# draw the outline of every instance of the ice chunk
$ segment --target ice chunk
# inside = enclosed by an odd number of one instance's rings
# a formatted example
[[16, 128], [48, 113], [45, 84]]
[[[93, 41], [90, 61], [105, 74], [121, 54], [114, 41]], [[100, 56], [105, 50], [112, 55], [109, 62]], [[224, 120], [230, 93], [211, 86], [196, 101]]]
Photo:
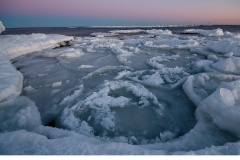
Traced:
[[200, 61], [196, 61], [194, 66], [196, 70], [197, 71], [201, 71], [206, 67], [214, 63], [213, 61], [209, 60], [198, 60]]
[[199, 104], [197, 118], [200, 119], [203, 117], [201, 114], [208, 114], [212, 119], [213, 123], [214, 123], [220, 128], [226, 130], [230, 132], [239, 138], [240, 136], [240, 130], [239, 126], [240, 122], [240, 80], [237, 80], [237, 81], [225, 83], [222, 83], [214, 93], [213, 93], [203, 101]]
[[224, 54], [232, 52], [234, 56], [240, 56], [240, 41], [236, 41], [231, 39], [232, 40], [225, 40], [215, 41], [211, 41], [207, 42], [206, 47], [210, 50], [215, 52]]
[[205, 69], [208, 71], [213, 71], [211, 70], [219, 71], [226, 74], [234, 74], [239, 75], [240, 73], [240, 58], [236, 57], [232, 57], [230, 58], [224, 59], [217, 62], [211, 65], [207, 68]]
[[91, 65], [82, 65], [77, 68], [82, 69], [86, 69], [93, 68], [93, 66]]
[[1, 49], [0, 54], [4, 54], [8, 59], [12, 59], [22, 55], [28, 54], [33, 52], [38, 51], [49, 48], [53, 48], [57, 46], [60, 42], [73, 40], [73, 37], [69, 36], [58, 35], [54, 35], [48, 34], [50, 35], [40, 34], [32, 34], [30, 35], [5, 35], [0, 37], [0, 43]]
[[41, 52], [38, 54], [44, 57], [54, 57], [69, 58], [74, 58], [80, 57], [85, 54], [84, 53], [81, 49], [80, 49], [69, 48], [65, 49], [62, 49], [48, 50]]
[[218, 86], [219, 86], [221, 82], [227, 82], [234, 81], [240, 78], [239, 76], [229, 75], [213, 73], [199, 73], [201, 74], [193, 75], [189, 76], [185, 83], [183, 84], [183, 88], [185, 92], [188, 96], [190, 100], [191, 100], [196, 104], [194, 105], [199, 105], [201, 102], [202, 101], [215, 91]]
[[166, 35], [172, 35], [172, 32], [169, 30], [168, 30], [155, 29], [151, 30], [146, 30], [146, 33], [153, 35], [159, 36]]
[[164, 131], [166, 132], [160, 133], [160, 139], [163, 141], [167, 141], [172, 139], [176, 136], [175, 135], [173, 132], [169, 131]]
[[0, 22], [0, 35], [1, 33], [1, 32], [5, 31], [5, 28], [1, 21]]
[[11, 131], [18, 130], [22, 129], [31, 130], [41, 125], [41, 121], [40, 114], [34, 102], [28, 98], [26, 97], [18, 97], [7, 101], [0, 103], [0, 122], [1, 124], [0, 131]]
[[126, 76], [130, 74], [132, 72], [125, 70], [118, 73], [118, 74], [114, 79], [118, 80], [121, 79]]
[[209, 30], [195, 29], [188, 29], [183, 32], [185, 33], [198, 33], [205, 36], [223, 36], [224, 34], [222, 29], [218, 28], [218, 29]]
[[136, 82], [141, 83], [145, 85], [150, 86], [164, 88], [173, 89], [177, 87], [183, 83], [186, 79], [189, 74], [183, 71], [181, 72], [175, 72], [169, 69], [168, 72], [165, 70], [148, 70], [138, 71], [128, 74], [126, 77]]
[[192, 39], [188, 40], [183, 40], [176, 38], [173, 38], [169, 39], [158, 39], [150, 41], [146, 41], [144, 45], [144, 46], [154, 48], [188, 48], [196, 46], [200, 45], [199, 44], [198, 42]]
[[120, 63], [124, 64], [128, 65], [127, 64], [131, 63], [131, 61], [129, 61], [128, 62], [127, 57], [135, 55], [133, 53], [123, 49], [120, 47], [114, 47], [113, 49], [112, 47], [112, 52], [113, 52], [117, 55], [117, 59], [118, 59]]
[[55, 82], [52, 84], [52, 88], [60, 87], [62, 84], [62, 82], [60, 80], [59, 82]]
[[97, 33], [92, 33], [89, 35], [94, 36], [100, 38], [106, 37], [110, 37], [118, 35], [119, 34], [113, 33], [107, 33], [99, 32], [95, 32]]
[[75, 99], [79, 97], [82, 93], [84, 89], [84, 86], [82, 85], [80, 85], [74, 92], [73, 94], [66, 97], [60, 102], [60, 105], [66, 105], [71, 102]]
[[133, 29], [131, 30], [116, 30], [110, 31], [110, 33], [115, 34], [122, 34], [120, 33], [125, 34], [135, 33], [144, 32], [144, 30], [138, 29]]
[[11, 63], [4, 55], [0, 54], [0, 102], [5, 100], [19, 96], [21, 94], [23, 85], [23, 75], [15, 69], [15, 68]]

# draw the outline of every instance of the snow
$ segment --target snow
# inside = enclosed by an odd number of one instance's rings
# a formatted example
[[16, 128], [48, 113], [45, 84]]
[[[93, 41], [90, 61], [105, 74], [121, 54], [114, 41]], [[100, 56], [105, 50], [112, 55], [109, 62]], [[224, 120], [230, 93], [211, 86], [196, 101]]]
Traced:
[[1, 33], [1, 32], [5, 31], [5, 28], [1, 21], [0, 22], [0, 35]]
[[0, 41], [1, 49], [0, 54], [4, 54], [8, 59], [13, 59], [22, 55], [28, 54], [33, 52], [49, 48], [52, 48], [57, 47], [60, 42], [73, 40], [73, 37], [69, 36], [57, 35], [48, 35], [37, 33], [38, 34], [22, 35], [4, 35], [0, 37]]

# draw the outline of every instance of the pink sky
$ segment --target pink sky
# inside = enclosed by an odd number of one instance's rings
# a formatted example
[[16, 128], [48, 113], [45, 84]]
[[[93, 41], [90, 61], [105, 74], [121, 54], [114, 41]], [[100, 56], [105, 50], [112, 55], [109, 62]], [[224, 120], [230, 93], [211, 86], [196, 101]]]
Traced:
[[111, 18], [116, 18], [140, 20], [157, 21], [165, 20], [174, 22], [183, 22], [194, 23], [198, 24], [210, 22], [214, 24], [240, 24], [240, 0], [0, 0], [0, 14], [33, 15], [60, 16], [88, 17]]

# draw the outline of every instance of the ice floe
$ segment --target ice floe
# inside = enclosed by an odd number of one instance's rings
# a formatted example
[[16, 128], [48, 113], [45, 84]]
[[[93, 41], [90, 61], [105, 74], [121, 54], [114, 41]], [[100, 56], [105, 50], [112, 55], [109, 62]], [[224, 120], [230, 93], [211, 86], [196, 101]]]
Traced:
[[57, 35], [49, 35], [43, 34], [37, 33], [39, 34], [23, 35], [4, 35], [0, 37], [0, 41], [1, 49], [0, 54], [4, 54], [7, 58], [12, 59], [22, 55], [28, 54], [33, 52], [49, 48], [53, 48], [59, 46], [58, 43], [65, 41], [68, 41], [73, 40], [73, 37], [69, 36]]

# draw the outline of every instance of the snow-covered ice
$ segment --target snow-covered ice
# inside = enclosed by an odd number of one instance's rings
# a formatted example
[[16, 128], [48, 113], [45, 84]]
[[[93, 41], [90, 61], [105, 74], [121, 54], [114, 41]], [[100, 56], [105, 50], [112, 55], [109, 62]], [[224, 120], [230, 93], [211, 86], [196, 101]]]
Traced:
[[[239, 127], [240, 119], [240, 64], [240, 54], [238, 33], [225, 31], [219, 28], [210, 30], [196, 29], [189, 29], [181, 32], [199, 34], [177, 34], [170, 30], [153, 29], [149, 28], [148, 30], [134, 29], [113, 30], [109, 32], [94, 32], [88, 37], [76, 37], [47, 34], [13, 35], [0, 35], [0, 154], [108, 154], [173, 154], [177, 155], [208, 154], [240, 154], [240, 131]], [[70, 41], [68, 46], [58, 46], [66, 41]]]

